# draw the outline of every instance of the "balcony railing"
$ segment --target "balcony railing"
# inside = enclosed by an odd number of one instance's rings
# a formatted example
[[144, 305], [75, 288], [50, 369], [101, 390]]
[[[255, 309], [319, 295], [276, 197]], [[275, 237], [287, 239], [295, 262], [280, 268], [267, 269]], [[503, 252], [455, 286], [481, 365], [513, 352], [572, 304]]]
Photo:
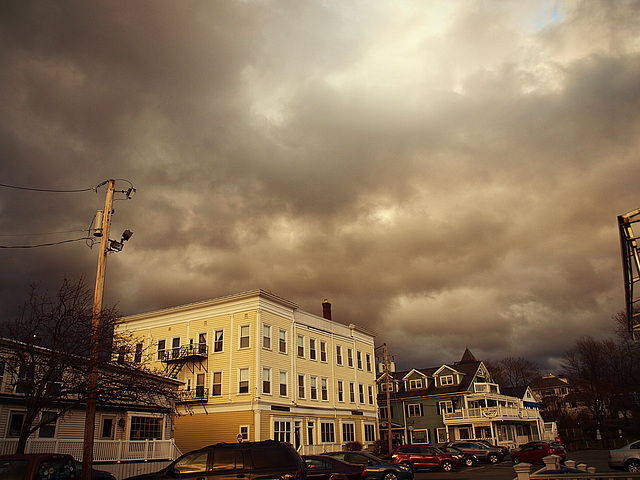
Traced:
[[179, 390], [179, 397], [178, 401], [183, 402], [197, 401], [200, 402], [206, 402], [208, 398], [209, 394], [209, 390], [202, 386], [196, 386], [195, 390]]
[[158, 359], [164, 362], [180, 361], [183, 360], [199, 358], [206, 358], [208, 354], [208, 345], [204, 343], [200, 344], [191, 344], [179, 347], [171, 348], [164, 350], [158, 352]]
[[477, 393], [497, 393], [498, 391], [498, 386], [497, 384], [489, 383], [475, 383], [474, 386], [474, 392]]
[[508, 407], [502, 406], [494, 406], [490, 407], [485, 407], [468, 409], [464, 409], [451, 413], [444, 413], [444, 424], [460, 423], [471, 420], [489, 420], [493, 419], [504, 420], [533, 420], [539, 418], [539, 414], [537, 410], [533, 409]]

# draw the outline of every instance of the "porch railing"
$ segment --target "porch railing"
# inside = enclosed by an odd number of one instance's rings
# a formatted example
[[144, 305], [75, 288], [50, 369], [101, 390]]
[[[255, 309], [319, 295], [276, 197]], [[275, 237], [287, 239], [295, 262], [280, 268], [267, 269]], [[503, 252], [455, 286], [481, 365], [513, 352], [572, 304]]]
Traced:
[[539, 411], [532, 409], [508, 407], [500, 406], [485, 407], [468, 409], [464, 409], [454, 412], [444, 414], [444, 423], [456, 423], [456, 421], [478, 419], [482, 419], [486, 420], [495, 418], [500, 419], [526, 419], [533, 420], [539, 418]]
[[[182, 454], [172, 439], [170, 440], [98, 440], [94, 442], [94, 462], [118, 462], [131, 461], [174, 460]], [[25, 447], [25, 453], [59, 453], [70, 454], [77, 460], [82, 461], [83, 453], [83, 440], [29, 439]], [[0, 454], [12, 454], [16, 451], [18, 439], [0, 439]]]

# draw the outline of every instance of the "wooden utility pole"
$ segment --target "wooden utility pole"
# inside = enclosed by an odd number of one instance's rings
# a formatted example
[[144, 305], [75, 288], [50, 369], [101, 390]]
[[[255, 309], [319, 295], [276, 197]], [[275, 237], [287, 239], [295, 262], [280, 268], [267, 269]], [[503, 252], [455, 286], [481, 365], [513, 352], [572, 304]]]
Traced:
[[383, 362], [385, 378], [386, 405], [387, 417], [388, 452], [390, 456], [393, 452], [392, 447], [391, 411], [390, 400], [389, 377], [390, 379], [391, 369], [390, 367], [391, 363], [391, 359], [396, 355], [388, 355], [387, 346], [385, 342], [381, 347], [383, 352], [381, 357]]
[[102, 233], [97, 270], [91, 330], [89, 370], [87, 384], [87, 399], [83, 451], [83, 464], [81, 480], [90, 480], [93, 461], [93, 453], [97, 396], [98, 372], [97, 368], [100, 342], [100, 327], [106, 266], [107, 254], [109, 247], [109, 234], [111, 219], [115, 182], [112, 178], [108, 182], [105, 205], [102, 221]]

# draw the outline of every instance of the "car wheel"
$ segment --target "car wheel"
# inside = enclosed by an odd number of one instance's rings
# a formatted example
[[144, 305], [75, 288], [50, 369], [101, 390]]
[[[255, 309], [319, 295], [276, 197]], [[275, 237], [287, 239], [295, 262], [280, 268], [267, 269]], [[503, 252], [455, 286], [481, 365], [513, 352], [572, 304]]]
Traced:
[[513, 458], [512, 456], [512, 460], [514, 464], [518, 464], [522, 461], [521, 460], [518, 456], [514, 456]]
[[413, 469], [411, 464], [409, 463], [411, 462], [402, 462], [402, 464], [404, 464], [410, 471], [414, 471], [414, 469]]
[[382, 480], [398, 480], [398, 476], [393, 472], [387, 472], [382, 476]]
[[453, 466], [452, 462], [448, 461], [443, 461], [441, 465], [442, 470], [448, 472], [450, 472], [453, 468]]
[[469, 467], [473, 466], [473, 459], [470, 457], [468, 457], [464, 459], [464, 462], [465, 466]]
[[492, 464], [496, 464], [499, 460], [497, 455], [495, 454], [490, 454], [488, 458], [488, 462]]
[[640, 461], [638, 460], [632, 459], [627, 462], [626, 467], [629, 472], [637, 473], [640, 472]]

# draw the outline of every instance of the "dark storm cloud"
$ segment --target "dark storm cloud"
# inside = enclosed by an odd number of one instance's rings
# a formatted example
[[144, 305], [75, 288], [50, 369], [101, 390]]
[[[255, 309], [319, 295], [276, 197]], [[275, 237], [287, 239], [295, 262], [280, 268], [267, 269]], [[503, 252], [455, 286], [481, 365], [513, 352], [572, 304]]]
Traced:
[[[107, 178], [127, 179], [138, 189], [130, 201], [116, 201], [112, 237], [127, 227], [136, 233], [123, 252], [109, 256], [106, 297], [126, 315], [261, 287], [300, 304], [305, 310], [320, 314], [322, 299], [330, 298], [336, 320], [368, 326], [403, 356], [401, 364], [424, 366], [458, 359], [466, 345], [481, 359], [520, 355], [554, 366], [554, 360], [580, 334], [606, 335], [612, 328], [610, 317], [622, 308], [622, 279], [615, 216], [640, 207], [638, 145], [640, 86], [640, 29], [637, 2], [518, 2], [486, 5], [480, 2], [245, 2], [6, 2], [0, 9], [0, 150], [3, 161], [2, 183], [60, 189], [94, 187]], [[7, 234], [87, 229], [95, 212], [104, 205], [104, 187], [93, 193], [54, 195], [0, 189], [0, 223]], [[2, 250], [1, 313], [9, 316], [32, 280], [54, 289], [63, 276], [94, 278], [97, 251], [80, 243], [46, 249]], [[19, 237], [2, 237], [3, 245], [35, 241]]]

